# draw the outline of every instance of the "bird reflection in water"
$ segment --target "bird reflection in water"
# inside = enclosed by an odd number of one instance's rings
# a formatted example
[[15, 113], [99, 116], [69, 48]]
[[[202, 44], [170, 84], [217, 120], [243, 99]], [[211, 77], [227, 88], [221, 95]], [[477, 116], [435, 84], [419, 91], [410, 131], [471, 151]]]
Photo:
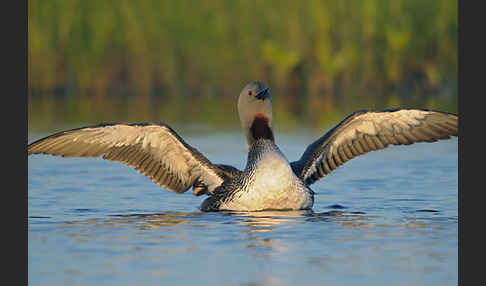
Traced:
[[[249, 251], [249, 255], [262, 258], [268, 258], [277, 253], [287, 252], [285, 243], [280, 243], [279, 237], [269, 236], [270, 233], [280, 227], [284, 227], [290, 229], [299, 224], [311, 222], [337, 222], [349, 226], [360, 226], [365, 224], [366, 217], [361, 213], [357, 212], [351, 213], [335, 210], [317, 213], [311, 210], [285, 211], [275, 210], [277, 211], [239, 212], [231, 211], [207, 213], [199, 212], [172, 212], [148, 214], [140, 214], [112, 215], [113, 219], [106, 220], [106, 223], [126, 224], [142, 230], [153, 230], [176, 231], [181, 230], [180, 226], [190, 228], [198, 227], [203, 228], [209, 228], [214, 225], [223, 224], [242, 226], [242, 233], [245, 240], [245, 246]], [[221, 237], [222, 240], [231, 239], [239, 240], [239, 238], [231, 237]]]
[[[127, 257], [145, 255], [151, 256], [155, 252], [165, 259], [175, 256], [187, 255], [190, 257], [207, 254], [208, 250], [215, 246], [222, 247], [218, 255], [225, 255], [233, 251], [258, 261], [265, 261], [263, 268], [280, 255], [286, 255], [293, 252], [301, 243], [297, 239], [306, 228], [305, 224], [332, 224], [336, 223], [359, 228], [367, 219], [365, 215], [337, 210], [318, 212], [308, 211], [271, 211], [249, 212], [175, 212], [135, 214], [117, 214], [104, 219], [100, 218], [69, 222], [70, 227], [65, 233], [79, 245], [98, 245], [97, 252], [118, 253], [122, 252]], [[280, 281], [281, 277], [265, 274], [257, 282], [262, 282], [264, 286], [270, 281]]]
[[197, 216], [198, 217], [204, 214], [200, 212], [164, 212], [166, 213], [143, 214], [134, 214], [112, 215], [113, 219], [106, 220], [112, 222], [128, 224], [132, 224], [135, 228], [144, 230], [157, 229], [163, 229], [170, 230], [175, 226], [182, 224], [193, 224], [190, 226], [198, 226], [195, 224]]
[[[112, 219], [105, 220], [106, 223], [131, 224], [138, 229], [150, 230], [151, 229], [164, 229], [168, 230], [172, 227], [184, 224], [188, 224], [189, 227], [205, 227], [209, 224], [218, 223], [220, 219], [228, 216], [232, 218], [230, 222], [224, 221], [223, 223], [246, 226], [248, 232], [265, 232], [272, 231], [274, 227], [285, 224], [308, 222], [338, 222], [347, 225], [364, 225], [366, 218], [362, 212], [346, 212], [333, 210], [331, 211], [317, 213], [310, 210], [287, 211], [275, 210], [277, 211], [268, 210], [270, 211], [244, 212], [229, 211], [208, 213], [198, 212], [171, 212], [147, 214], [131, 214], [111, 215]], [[207, 219], [209, 214], [210, 216], [221, 215], [215, 222], [212, 218]]]

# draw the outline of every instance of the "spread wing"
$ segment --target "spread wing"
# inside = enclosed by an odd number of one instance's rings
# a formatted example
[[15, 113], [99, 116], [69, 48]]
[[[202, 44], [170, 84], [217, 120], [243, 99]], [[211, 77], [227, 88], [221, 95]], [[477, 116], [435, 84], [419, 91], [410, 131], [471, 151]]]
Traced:
[[171, 128], [167, 125], [162, 123], [158, 124], [147, 123], [137, 124], [109, 123], [69, 130], [60, 132], [36, 141], [28, 145], [28, 154], [47, 154], [64, 156], [93, 157], [103, 156], [104, 159], [120, 162], [132, 167], [148, 177], [155, 183], [175, 192], [182, 193], [186, 191], [192, 186], [197, 186], [211, 192], [227, 178], [234, 175], [226, 169], [213, 164], [197, 150], [189, 145]]
[[307, 147], [301, 158], [297, 161], [291, 163], [294, 173], [309, 185], [330, 173], [341, 165], [355, 157], [371, 151], [386, 148], [389, 144], [398, 145], [406, 145], [418, 142], [432, 142], [442, 139], [448, 139], [452, 136], [458, 136], [458, 116], [453, 114], [422, 109], [392, 109], [380, 111], [358, 111], [351, 114], [320, 138]]

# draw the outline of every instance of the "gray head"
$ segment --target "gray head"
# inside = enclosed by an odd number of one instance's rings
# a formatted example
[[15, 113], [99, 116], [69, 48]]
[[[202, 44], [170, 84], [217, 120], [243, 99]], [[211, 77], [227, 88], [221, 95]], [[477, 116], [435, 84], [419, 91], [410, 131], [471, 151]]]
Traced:
[[249, 146], [256, 140], [260, 138], [270, 139], [270, 140], [274, 141], [272, 121], [272, 98], [269, 89], [265, 84], [256, 81], [248, 84], [244, 87], [240, 93], [238, 101], [238, 111], [241, 124], [246, 136], [247, 142]]

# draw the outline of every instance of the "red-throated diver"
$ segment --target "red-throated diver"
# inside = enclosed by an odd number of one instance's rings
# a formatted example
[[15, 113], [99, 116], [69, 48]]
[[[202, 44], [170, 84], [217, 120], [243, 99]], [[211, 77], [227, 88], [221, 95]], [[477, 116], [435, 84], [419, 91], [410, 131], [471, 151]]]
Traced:
[[357, 111], [351, 114], [320, 138], [308, 146], [299, 160], [290, 163], [275, 144], [273, 131], [272, 112], [272, 98], [267, 86], [259, 82], [254, 82], [246, 85], [240, 93], [238, 101], [238, 112], [249, 148], [247, 164], [243, 171], [228, 165], [211, 163], [207, 158], [183, 140], [172, 128], [165, 124], [146, 123], [136, 124], [114, 123], [83, 127], [60, 132], [38, 140], [28, 145], [28, 155], [41, 153], [64, 156], [95, 157], [103, 155], [104, 159], [121, 162], [134, 168], [168, 190], [183, 193], [192, 187], [195, 195], [208, 195], [201, 205], [201, 210], [206, 211], [227, 210], [254, 211], [267, 209], [284, 210], [312, 209], [314, 192], [308, 186], [325, 176], [350, 159], [373, 150], [385, 148], [390, 144], [397, 145], [406, 145], [418, 142], [432, 142], [458, 135], [458, 116], [453, 114], [423, 109], [394, 109], [379, 111]]

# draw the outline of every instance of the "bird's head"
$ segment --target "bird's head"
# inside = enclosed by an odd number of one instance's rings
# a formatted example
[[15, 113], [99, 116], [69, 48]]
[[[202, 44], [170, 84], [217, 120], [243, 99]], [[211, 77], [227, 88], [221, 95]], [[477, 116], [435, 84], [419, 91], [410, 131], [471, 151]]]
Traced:
[[272, 97], [268, 87], [264, 84], [260, 82], [252, 82], [245, 86], [240, 93], [238, 101], [238, 111], [241, 124], [246, 136], [249, 147], [256, 140], [262, 138], [274, 141], [272, 122]]

